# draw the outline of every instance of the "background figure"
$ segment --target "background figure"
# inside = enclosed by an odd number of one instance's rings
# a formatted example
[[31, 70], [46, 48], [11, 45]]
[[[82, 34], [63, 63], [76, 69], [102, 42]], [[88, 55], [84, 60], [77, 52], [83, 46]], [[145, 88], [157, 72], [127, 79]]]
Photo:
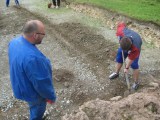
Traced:
[[[8, 7], [10, 2], [10, 0], [6, 0], [6, 7]], [[19, 5], [19, 1], [17, 0], [15, 0], [16, 5], [20, 6]]]
[[123, 22], [122, 22], [118, 24], [117, 28], [117, 32], [116, 34], [119, 39], [120, 47], [117, 52], [116, 61], [116, 71], [109, 76], [109, 79], [114, 79], [118, 77], [119, 76], [119, 72], [123, 64], [123, 57], [122, 52], [124, 53], [124, 57], [126, 60], [126, 65], [124, 71], [127, 74], [130, 67], [133, 69], [133, 77], [135, 82], [134, 83], [132, 86], [132, 89], [136, 90], [138, 88], [139, 84], [139, 67], [138, 63], [141, 49], [142, 41], [142, 40], [139, 34], [134, 31], [127, 28], [125, 23]]
[[52, 70], [50, 61], [36, 46], [36, 44], [40, 44], [45, 35], [45, 28], [42, 22], [38, 20], [31, 20], [26, 23], [23, 29], [23, 35], [17, 38], [15, 38], [9, 43], [8, 50], [10, 73], [10, 78], [13, 91], [14, 95], [17, 99], [23, 100], [27, 102], [29, 106], [30, 112], [30, 120], [42, 120], [42, 118], [46, 109], [46, 102], [50, 103], [54, 103], [56, 99], [56, 96], [52, 81]]
[[60, 6], [60, 0], [52, 0], [53, 4], [54, 7], [59, 8]]

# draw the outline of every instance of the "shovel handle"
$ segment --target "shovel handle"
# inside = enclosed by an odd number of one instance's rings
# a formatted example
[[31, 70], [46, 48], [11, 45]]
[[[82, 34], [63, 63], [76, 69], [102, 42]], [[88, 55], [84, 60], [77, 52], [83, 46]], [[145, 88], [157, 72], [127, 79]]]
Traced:
[[130, 90], [130, 84], [129, 80], [128, 75], [129, 74], [125, 73], [125, 77], [128, 89]]
[[[127, 86], [130, 91], [130, 84], [129, 80], [128, 75], [127, 73], [123, 73], [125, 74], [125, 78], [127, 85]], [[122, 49], [122, 56], [125, 69], [126, 67], [126, 65], [124, 55], [124, 51]]]

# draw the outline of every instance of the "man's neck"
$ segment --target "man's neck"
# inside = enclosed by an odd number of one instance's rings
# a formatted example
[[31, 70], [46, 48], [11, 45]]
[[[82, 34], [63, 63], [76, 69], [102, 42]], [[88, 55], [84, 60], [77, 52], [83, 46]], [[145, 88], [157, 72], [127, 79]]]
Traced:
[[35, 44], [32, 38], [27, 36], [23, 34], [22, 36], [29, 42], [32, 44]]

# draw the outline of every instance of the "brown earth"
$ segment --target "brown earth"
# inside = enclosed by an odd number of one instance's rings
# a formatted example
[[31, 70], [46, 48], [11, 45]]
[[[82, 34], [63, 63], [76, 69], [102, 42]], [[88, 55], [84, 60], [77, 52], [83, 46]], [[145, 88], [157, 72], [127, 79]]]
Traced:
[[[25, 22], [31, 19], [39, 19], [45, 23], [47, 36], [44, 39], [43, 43], [38, 47], [45, 55], [49, 57], [53, 64], [54, 84], [58, 98], [55, 105], [47, 105], [46, 119], [51, 120], [58, 120], [62, 119], [73, 120], [95, 120], [116, 119], [114, 120], [122, 119], [127, 120], [131, 119], [138, 120], [137, 116], [139, 116], [143, 119], [148, 120], [155, 119], [159, 120], [159, 104], [160, 106], [159, 97], [159, 87], [160, 71], [159, 66], [160, 64], [159, 57], [160, 50], [153, 45], [145, 43], [142, 49], [142, 58], [140, 62], [142, 66], [140, 77], [141, 81], [140, 89], [136, 93], [125, 98], [117, 102], [112, 102], [111, 97], [120, 96], [124, 97], [124, 93], [127, 89], [122, 72], [119, 78], [114, 81], [109, 81], [108, 76], [114, 69], [114, 60], [118, 46], [117, 42], [111, 41], [114, 37], [109, 38], [105, 33], [110, 31], [110, 28], [114, 29], [116, 20], [113, 18], [112, 24], [106, 24], [111, 26], [105, 30], [94, 28], [83, 24], [77, 20], [69, 22], [54, 23], [51, 21], [56, 18], [45, 18], [43, 13], [39, 13], [36, 11], [28, 11], [24, 6], [20, 9], [12, 6], [7, 9], [1, 6], [2, 10], [2, 14], [0, 16], [0, 52], [1, 56], [0, 65], [1, 70], [0, 73], [0, 86], [1, 90], [0, 99], [0, 119], [5, 120], [10, 120], [14, 119], [19, 120], [28, 119], [29, 115], [28, 111], [28, 107], [26, 103], [13, 98], [12, 95], [9, 79], [7, 51], [7, 43], [14, 37], [21, 34], [22, 27]], [[78, 11], [83, 9], [83, 12], [89, 13], [90, 15], [97, 16], [88, 12], [89, 6], [86, 10], [85, 5], [79, 7]], [[149, 27], [149, 30], [156, 31], [154, 36], [157, 41], [157, 29]], [[131, 23], [129, 27], [137, 28], [138, 24], [134, 27], [135, 22], [131, 20]], [[98, 8], [90, 8], [91, 10], [98, 11]], [[100, 17], [103, 16], [103, 12], [99, 12]], [[70, 6], [74, 9], [77, 8], [72, 5]], [[101, 21], [103, 17], [97, 18]], [[131, 82], [133, 82], [131, 77], [130, 75]], [[98, 98], [100, 100], [93, 100]], [[111, 23], [110, 19], [107, 20]], [[115, 36], [113, 33], [111, 36]], [[78, 107], [80, 111], [79, 113]]]
[[159, 120], [160, 118], [160, 101], [159, 103], [160, 98], [159, 93], [160, 91], [158, 90], [150, 92], [149, 91], [144, 91], [140, 93], [136, 93], [129, 96], [120, 100], [117, 99], [118, 97], [113, 99], [115, 99], [115, 100], [106, 101], [97, 99], [98, 100], [92, 100], [85, 103], [81, 106], [79, 108], [77, 111], [72, 112], [72, 114], [63, 116], [62, 120]]

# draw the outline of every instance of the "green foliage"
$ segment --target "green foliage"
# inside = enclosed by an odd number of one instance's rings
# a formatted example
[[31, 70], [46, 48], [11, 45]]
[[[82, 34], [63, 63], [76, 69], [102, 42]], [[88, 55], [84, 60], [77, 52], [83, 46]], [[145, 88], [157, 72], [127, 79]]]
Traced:
[[112, 10], [131, 17], [137, 19], [145, 21], [151, 21], [160, 25], [160, 0], [76, 0], [73, 2], [80, 3], [84, 3], [89, 4], [96, 5], [100, 7]]

